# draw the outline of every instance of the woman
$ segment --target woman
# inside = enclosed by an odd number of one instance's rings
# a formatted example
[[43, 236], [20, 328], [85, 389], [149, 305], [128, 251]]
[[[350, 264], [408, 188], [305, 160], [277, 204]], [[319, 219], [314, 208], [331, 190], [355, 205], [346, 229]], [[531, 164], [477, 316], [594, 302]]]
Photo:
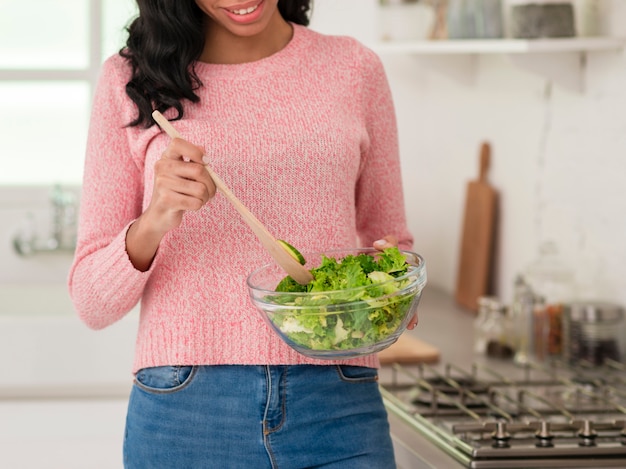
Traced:
[[[125, 316], [140, 300], [141, 308], [124, 445], [124, 459], [126, 468], [393, 468], [394, 462], [387, 418], [376, 383], [378, 362], [375, 354], [352, 360], [323, 361], [307, 358], [292, 350], [267, 328], [247, 297], [246, 278], [251, 270], [271, 260], [262, 246], [215, 186], [202, 165], [209, 164], [273, 234], [306, 252], [373, 244], [382, 249], [391, 242], [409, 250], [413, 244], [404, 216], [394, 111], [384, 71], [376, 55], [351, 38], [324, 36], [308, 29], [309, 0], [138, 0], [139, 14], [129, 28], [128, 46], [105, 62], [95, 97], [86, 155], [78, 245], [68, 284], [79, 316], [91, 329], [105, 328]], [[154, 108], [163, 112], [185, 138], [170, 140], [150, 119]]]

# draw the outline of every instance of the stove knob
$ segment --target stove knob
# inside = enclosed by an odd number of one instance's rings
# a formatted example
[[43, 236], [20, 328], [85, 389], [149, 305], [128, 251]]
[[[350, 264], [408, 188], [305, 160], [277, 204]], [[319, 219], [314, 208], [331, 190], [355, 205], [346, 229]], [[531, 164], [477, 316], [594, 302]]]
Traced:
[[540, 421], [540, 428], [536, 431], [535, 436], [536, 440], [536, 447], [543, 447], [541, 448], [553, 447], [554, 445], [552, 441], [554, 437], [550, 430], [550, 423], [544, 420]]
[[597, 432], [593, 428], [593, 422], [589, 420], [585, 420], [581, 423], [583, 424], [582, 428], [578, 431], [578, 435], [580, 439], [579, 446], [583, 446], [588, 447], [596, 445], [595, 440], [597, 436]]
[[499, 420], [496, 424], [496, 428], [492, 435], [493, 444], [491, 445], [495, 448], [508, 448], [511, 437], [510, 433], [507, 430], [507, 423]]

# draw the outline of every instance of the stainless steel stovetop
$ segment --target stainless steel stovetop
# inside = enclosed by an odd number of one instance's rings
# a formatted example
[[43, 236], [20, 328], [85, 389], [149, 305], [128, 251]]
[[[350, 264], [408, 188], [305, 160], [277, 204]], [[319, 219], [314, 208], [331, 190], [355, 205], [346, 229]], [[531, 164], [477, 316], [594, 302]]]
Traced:
[[478, 363], [465, 370], [454, 365], [407, 367], [394, 365], [388, 381], [380, 384], [387, 409], [468, 468], [626, 468], [626, 366], [611, 361], [600, 367], [584, 366], [573, 368], [554, 363], [549, 366], [531, 363], [508, 370], [505, 375], [488, 365]]

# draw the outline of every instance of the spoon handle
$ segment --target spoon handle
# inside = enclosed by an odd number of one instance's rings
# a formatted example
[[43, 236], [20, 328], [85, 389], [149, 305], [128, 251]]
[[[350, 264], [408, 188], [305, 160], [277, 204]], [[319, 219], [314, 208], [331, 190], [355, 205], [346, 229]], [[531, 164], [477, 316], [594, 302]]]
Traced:
[[[303, 285], [308, 284], [313, 278], [311, 273], [288, 253], [267, 229], [250, 211], [233, 193], [223, 181], [209, 166], [205, 165], [205, 168], [211, 177], [216, 187], [229, 201], [238, 212], [276, 262], [297, 282]], [[170, 138], [183, 138], [180, 134], [164, 116], [158, 111], [154, 111], [152, 115], [154, 119], [161, 129], [165, 131]]]

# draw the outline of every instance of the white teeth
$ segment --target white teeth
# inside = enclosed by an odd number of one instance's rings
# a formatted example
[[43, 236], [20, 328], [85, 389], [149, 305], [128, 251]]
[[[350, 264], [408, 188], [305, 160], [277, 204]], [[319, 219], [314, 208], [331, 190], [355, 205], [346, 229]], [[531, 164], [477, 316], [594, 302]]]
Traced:
[[258, 6], [254, 6], [246, 9], [235, 10], [231, 10], [231, 12], [237, 15], [242, 15], [249, 14], [256, 10]]

